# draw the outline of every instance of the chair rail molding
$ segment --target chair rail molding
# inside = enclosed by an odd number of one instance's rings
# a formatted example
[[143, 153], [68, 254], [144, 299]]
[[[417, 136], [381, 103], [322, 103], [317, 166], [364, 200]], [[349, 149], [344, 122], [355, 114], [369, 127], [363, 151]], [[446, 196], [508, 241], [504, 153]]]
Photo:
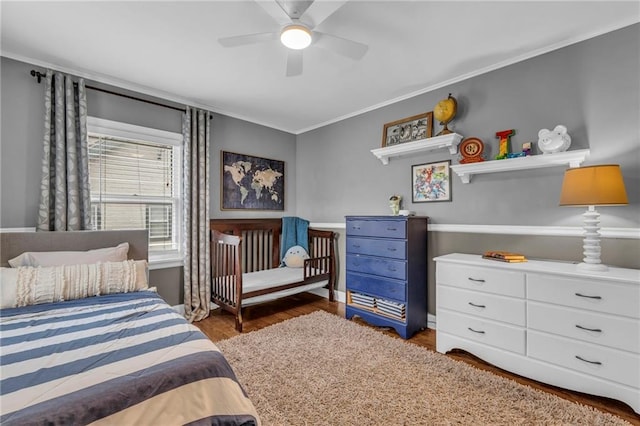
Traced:
[[[478, 233], [483, 234], [548, 236], [575, 237], [583, 237], [584, 231], [583, 226], [523, 226], [501, 225], [463, 224], [428, 224], [428, 232]], [[633, 228], [605, 227], [600, 229], [601, 237], [606, 238], [633, 239], [640, 239], [640, 228]], [[346, 229], [346, 224], [342, 222], [332, 223], [317, 223], [311, 222], [310, 226], [315, 228], [326, 229], [335, 229], [342, 230]]]

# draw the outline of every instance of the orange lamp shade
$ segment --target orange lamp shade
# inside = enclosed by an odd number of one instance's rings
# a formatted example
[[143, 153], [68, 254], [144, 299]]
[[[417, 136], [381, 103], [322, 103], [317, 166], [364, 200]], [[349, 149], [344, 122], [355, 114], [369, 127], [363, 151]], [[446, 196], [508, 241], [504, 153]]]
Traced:
[[624, 205], [628, 204], [628, 200], [622, 175], [619, 165], [598, 165], [584, 167], [567, 169], [565, 173], [560, 198], [560, 206], [584, 206], [607, 205]]

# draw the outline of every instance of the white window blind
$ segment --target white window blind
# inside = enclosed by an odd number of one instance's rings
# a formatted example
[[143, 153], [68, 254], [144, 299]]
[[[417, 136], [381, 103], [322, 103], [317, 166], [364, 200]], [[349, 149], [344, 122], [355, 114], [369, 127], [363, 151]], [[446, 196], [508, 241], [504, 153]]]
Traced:
[[154, 129], [145, 129], [135, 126], [99, 120], [99, 126], [95, 120], [88, 125], [89, 167], [92, 213], [92, 224], [94, 229], [134, 229], [145, 228], [149, 230], [149, 245], [150, 255], [178, 254], [181, 240], [181, 147], [163, 138], [154, 137]]

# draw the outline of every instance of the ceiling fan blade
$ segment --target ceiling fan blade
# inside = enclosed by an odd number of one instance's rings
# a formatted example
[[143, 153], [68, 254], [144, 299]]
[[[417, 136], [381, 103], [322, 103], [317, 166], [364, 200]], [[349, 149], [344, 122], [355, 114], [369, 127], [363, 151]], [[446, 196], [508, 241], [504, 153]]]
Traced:
[[260, 33], [243, 35], [220, 38], [219, 37], [218, 42], [224, 47], [235, 47], [239, 46], [264, 42], [277, 39], [277, 34], [272, 32], [268, 33]]
[[305, 21], [311, 21], [312, 25], [312, 28], [319, 25], [347, 2], [347, 0], [333, 1], [327, 1], [315, 0], [304, 13]]
[[302, 74], [303, 68], [303, 55], [302, 50], [289, 50], [287, 58], [287, 64], [286, 75], [287, 77], [294, 76]]
[[285, 25], [291, 23], [292, 21], [285, 11], [276, 0], [255, 0], [258, 5], [263, 9], [277, 22], [281, 25]]
[[316, 39], [314, 45], [341, 55], [354, 60], [360, 60], [365, 55], [368, 50], [368, 45], [351, 40], [336, 36], [315, 31], [313, 33]]

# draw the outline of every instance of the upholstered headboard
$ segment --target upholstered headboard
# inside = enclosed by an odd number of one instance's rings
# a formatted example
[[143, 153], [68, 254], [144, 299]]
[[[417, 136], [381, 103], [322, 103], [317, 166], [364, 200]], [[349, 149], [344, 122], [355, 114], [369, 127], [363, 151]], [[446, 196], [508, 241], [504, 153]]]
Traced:
[[144, 229], [136, 230], [98, 231], [16, 232], [0, 232], [0, 266], [8, 267], [8, 260], [28, 251], [36, 252], [51, 251], [81, 251], [109, 247], [114, 247], [123, 242], [129, 242], [129, 259], [139, 260], [148, 259], [148, 230]]

